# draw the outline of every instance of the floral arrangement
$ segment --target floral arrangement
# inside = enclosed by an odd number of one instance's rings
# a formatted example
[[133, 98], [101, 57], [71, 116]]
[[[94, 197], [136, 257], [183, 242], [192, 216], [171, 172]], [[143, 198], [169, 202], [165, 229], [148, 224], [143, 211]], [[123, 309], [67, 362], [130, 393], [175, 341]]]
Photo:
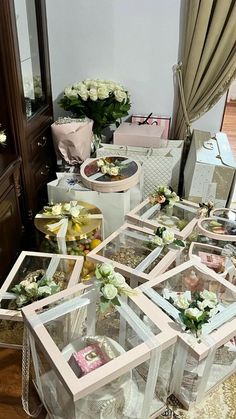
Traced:
[[[49, 206], [45, 206], [43, 210], [43, 215], [48, 216], [54, 216], [61, 219], [66, 218], [70, 219], [70, 224], [69, 228], [71, 227], [74, 232], [80, 232], [81, 228], [80, 226], [86, 224], [88, 220], [89, 215], [87, 211], [84, 207], [77, 204], [77, 201], [71, 201], [67, 203], [58, 203], [54, 205]], [[51, 231], [58, 230], [61, 226], [61, 224], [56, 225], [54, 224], [52, 225], [48, 224], [48, 229]], [[55, 225], [55, 229], [54, 228]]]
[[150, 240], [148, 243], [148, 247], [152, 249], [153, 250], [158, 246], [163, 246], [173, 244], [179, 247], [185, 247], [185, 242], [179, 239], [176, 239], [174, 233], [170, 230], [165, 227], [158, 227], [156, 231], [155, 232], [155, 236], [150, 236]]
[[115, 122], [117, 126], [122, 117], [127, 116], [131, 105], [128, 91], [122, 86], [112, 81], [87, 79], [81, 82], [74, 83], [74, 84], [65, 88], [63, 97], [59, 103], [62, 108], [73, 113], [76, 117], [88, 117], [94, 121], [93, 130], [94, 134], [101, 138], [102, 130]]
[[96, 266], [95, 273], [96, 278], [101, 292], [100, 305], [101, 311], [104, 312], [112, 305], [116, 305], [121, 306], [119, 301], [118, 296], [125, 296], [134, 295], [135, 293], [127, 284], [124, 277], [119, 273], [114, 271], [114, 267], [110, 264], [103, 263]]
[[[0, 130], [0, 145], [5, 145], [7, 137], [4, 130]], [[1, 123], [0, 125], [1, 127]]]
[[187, 292], [181, 295], [174, 297], [172, 292], [170, 298], [168, 293], [163, 295], [165, 299], [166, 297], [180, 312], [179, 316], [184, 330], [188, 330], [192, 332], [198, 338], [201, 334], [203, 325], [209, 322], [209, 320], [219, 312], [218, 302], [217, 298], [216, 293], [206, 290], [199, 292], [194, 292], [191, 296], [191, 292]]
[[210, 213], [213, 209], [214, 207], [214, 203], [211, 201], [210, 201], [206, 203], [199, 203], [198, 216], [201, 217], [210, 217]]
[[120, 163], [119, 165], [115, 162], [109, 162], [105, 157], [104, 159], [100, 159], [97, 161], [97, 165], [100, 170], [103, 174], [107, 174], [111, 176], [118, 176], [122, 167], [122, 166]]
[[159, 186], [154, 190], [154, 191], [149, 198], [151, 204], [160, 204], [161, 208], [161, 209], [165, 206], [173, 207], [176, 202], [180, 201], [180, 199], [178, 195], [173, 191], [171, 187]]
[[11, 291], [12, 292], [18, 296], [15, 301], [17, 306], [19, 309], [24, 306], [35, 301], [59, 292], [61, 290], [61, 286], [55, 282], [52, 278], [47, 278], [40, 270], [35, 272], [35, 275], [31, 275], [31, 279], [26, 279], [22, 281], [18, 284], [13, 287]]

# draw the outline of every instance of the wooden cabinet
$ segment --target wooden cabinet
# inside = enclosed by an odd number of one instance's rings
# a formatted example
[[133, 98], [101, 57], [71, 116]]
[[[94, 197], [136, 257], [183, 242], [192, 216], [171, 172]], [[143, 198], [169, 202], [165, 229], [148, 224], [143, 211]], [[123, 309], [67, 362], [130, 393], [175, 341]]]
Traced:
[[0, 285], [5, 279], [6, 275], [20, 250], [21, 244], [21, 237], [22, 233], [21, 224], [21, 219], [18, 198], [20, 194], [19, 178], [20, 172], [20, 159], [10, 155], [4, 154], [6, 155], [0, 155]]
[[22, 189], [21, 209], [22, 218], [26, 231], [33, 231], [33, 219], [35, 214], [47, 200], [46, 189], [46, 183], [54, 177], [55, 160], [50, 130], [50, 126], [53, 120], [52, 115], [51, 88], [48, 49], [45, 0], [0, 0], [0, 91], [4, 93], [0, 95], [0, 122], [7, 135], [7, 146], [3, 154], [11, 152], [19, 155], [22, 161], [20, 172]]

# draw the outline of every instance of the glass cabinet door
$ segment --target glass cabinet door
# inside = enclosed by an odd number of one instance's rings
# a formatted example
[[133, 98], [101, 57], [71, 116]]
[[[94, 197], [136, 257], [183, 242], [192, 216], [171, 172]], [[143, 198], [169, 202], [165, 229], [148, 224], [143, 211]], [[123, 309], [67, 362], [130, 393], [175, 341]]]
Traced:
[[25, 102], [25, 110], [27, 118], [32, 117], [45, 103], [45, 94], [42, 79], [41, 67], [40, 62], [39, 43], [37, 27], [37, 21], [35, 0], [15, 0], [15, 10], [17, 29], [20, 59]]

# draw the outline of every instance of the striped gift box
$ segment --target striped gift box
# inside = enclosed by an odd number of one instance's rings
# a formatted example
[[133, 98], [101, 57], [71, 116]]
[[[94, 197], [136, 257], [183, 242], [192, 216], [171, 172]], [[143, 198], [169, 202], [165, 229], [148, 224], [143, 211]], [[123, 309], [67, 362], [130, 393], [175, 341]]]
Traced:
[[[146, 122], [150, 125], [155, 124], [156, 124], [162, 128], [164, 129], [162, 136], [163, 139], [169, 139], [169, 133], [170, 129], [171, 119], [170, 117], [154, 116], [150, 116]], [[148, 115], [132, 115], [131, 120], [132, 123], [137, 123], [142, 122], [146, 119]]]

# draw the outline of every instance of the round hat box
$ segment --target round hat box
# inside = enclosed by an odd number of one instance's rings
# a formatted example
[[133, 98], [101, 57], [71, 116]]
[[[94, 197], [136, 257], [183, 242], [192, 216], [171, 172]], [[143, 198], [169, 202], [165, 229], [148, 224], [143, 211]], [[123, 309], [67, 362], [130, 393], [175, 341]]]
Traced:
[[[139, 163], [132, 159], [119, 156], [108, 156], [110, 157], [88, 159], [82, 164], [80, 172], [83, 184], [88, 188], [100, 192], [120, 192], [125, 191], [135, 186], [139, 182], [141, 173], [141, 167]], [[105, 173], [107, 168], [112, 173]]]

